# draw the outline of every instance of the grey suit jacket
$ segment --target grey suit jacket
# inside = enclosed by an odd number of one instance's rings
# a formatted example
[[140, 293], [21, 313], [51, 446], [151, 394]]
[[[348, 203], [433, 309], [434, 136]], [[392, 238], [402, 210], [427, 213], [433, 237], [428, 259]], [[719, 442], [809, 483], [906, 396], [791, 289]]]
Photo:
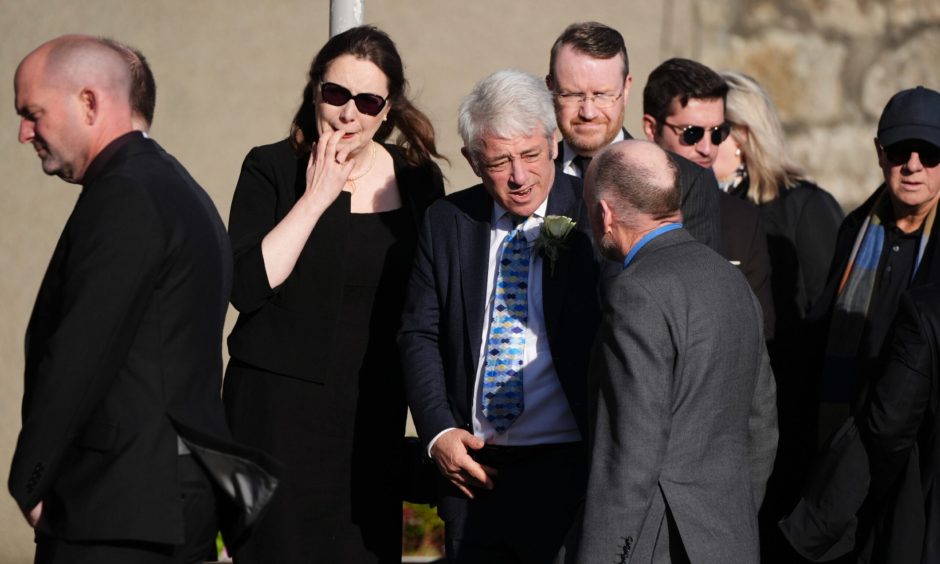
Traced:
[[[741, 272], [682, 229], [659, 235], [639, 251], [630, 265], [611, 282], [604, 295], [603, 319], [591, 360], [589, 402], [591, 467], [578, 562], [649, 562], [669, 555], [665, 529], [671, 528], [673, 547], [679, 538], [693, 562], [759, 562], [757, 512], [774, 458], [777, 441], [775, 386], [764, 343], [760, 307]], [[667, 528], [667, 513], [675, 522]]]

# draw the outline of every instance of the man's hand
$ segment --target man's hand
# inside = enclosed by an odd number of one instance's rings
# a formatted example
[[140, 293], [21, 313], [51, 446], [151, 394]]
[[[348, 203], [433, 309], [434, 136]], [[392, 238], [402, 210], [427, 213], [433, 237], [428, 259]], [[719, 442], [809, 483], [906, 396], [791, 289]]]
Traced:
[[497, 474], [495, 469], [480, 464], [468, 455], [469, 449], [476, 450], [482, 448], [485, 444], [483, 440], [462, 429], [451, 429], [436, 439], [430, 451], [431, 456], [435, 461], [440, 472], [446, 477], [461, 491], [471, 499], [475, 498], [470, 487], [482, 487], [492, 491], [494, 484], [491, 478]]
[[37, 505], [30, 510], [25, 516], [27, 520], [31, 527], [36, 528], [41, 518], [42, 514], [43, 507], [43, 503], [41, 500]]

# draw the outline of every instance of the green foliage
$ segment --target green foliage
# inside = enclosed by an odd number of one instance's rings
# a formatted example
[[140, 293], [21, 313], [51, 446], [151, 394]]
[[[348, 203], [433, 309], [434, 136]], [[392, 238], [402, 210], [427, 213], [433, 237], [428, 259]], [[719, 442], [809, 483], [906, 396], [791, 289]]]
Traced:
[[430, 506], [403, 502], [403, 555], [440, 556], [444, 554], [444, 524], [438, 516], [436, 510]]

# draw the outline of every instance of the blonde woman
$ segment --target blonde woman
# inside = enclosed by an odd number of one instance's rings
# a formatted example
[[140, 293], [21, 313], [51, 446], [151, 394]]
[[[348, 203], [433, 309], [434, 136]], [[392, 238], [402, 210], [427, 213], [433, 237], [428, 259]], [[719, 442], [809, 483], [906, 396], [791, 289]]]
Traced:
[[777, 111], [765, 90], [753, 79], [739, 73], [728, 72], [721, 74], [728, 84], [726, 118], [732, 127], [729, 141], [719, 146], [719, 154], [714, 164], [714, 171], [723, 189], [755, 203], [761, 210], [767, 233], [773, 271], [773, 287], [778, 337], [794, 330], [815, 302], [823, 288], [834, 249], [835, 237], [843, 216], [842, 210], [831, 195], [811, 182], [790, 157]]
[[832, 196], [808, 180], [789, 154], [778, 114], [768, 94], [754, 79], [735, 72], [721, 74], [728, 85], [726, 118], [732, 127], [729, 139], [721, 145], [713, 168], [723, 190], [751, 201], [759, 207], [767, 234], [772, 270], [772, 291], [776, 314], [775, 339], [768, 346], [777, 383], [780, 438], [777, 457], [760, 517], [762, 562], [789, 562], [790, 549], [777, 530], [776, 520], [796, 503], [805, 470], [805, 462], [812, 456], [815, 443], [815, 403], [817, 391], [809, 354], [808, 332], [805, 322], [807, 315], [823, 291], [834, 250], [837, 232], [844, 214]]

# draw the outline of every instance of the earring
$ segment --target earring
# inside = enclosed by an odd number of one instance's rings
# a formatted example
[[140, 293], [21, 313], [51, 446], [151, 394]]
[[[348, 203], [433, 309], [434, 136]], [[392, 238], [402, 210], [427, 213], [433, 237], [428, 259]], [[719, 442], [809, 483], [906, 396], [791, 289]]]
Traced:
[[739, 148], [737, 148], [734, 153], [735, 157], [740, 157], [741, 155], [741, 149]]

